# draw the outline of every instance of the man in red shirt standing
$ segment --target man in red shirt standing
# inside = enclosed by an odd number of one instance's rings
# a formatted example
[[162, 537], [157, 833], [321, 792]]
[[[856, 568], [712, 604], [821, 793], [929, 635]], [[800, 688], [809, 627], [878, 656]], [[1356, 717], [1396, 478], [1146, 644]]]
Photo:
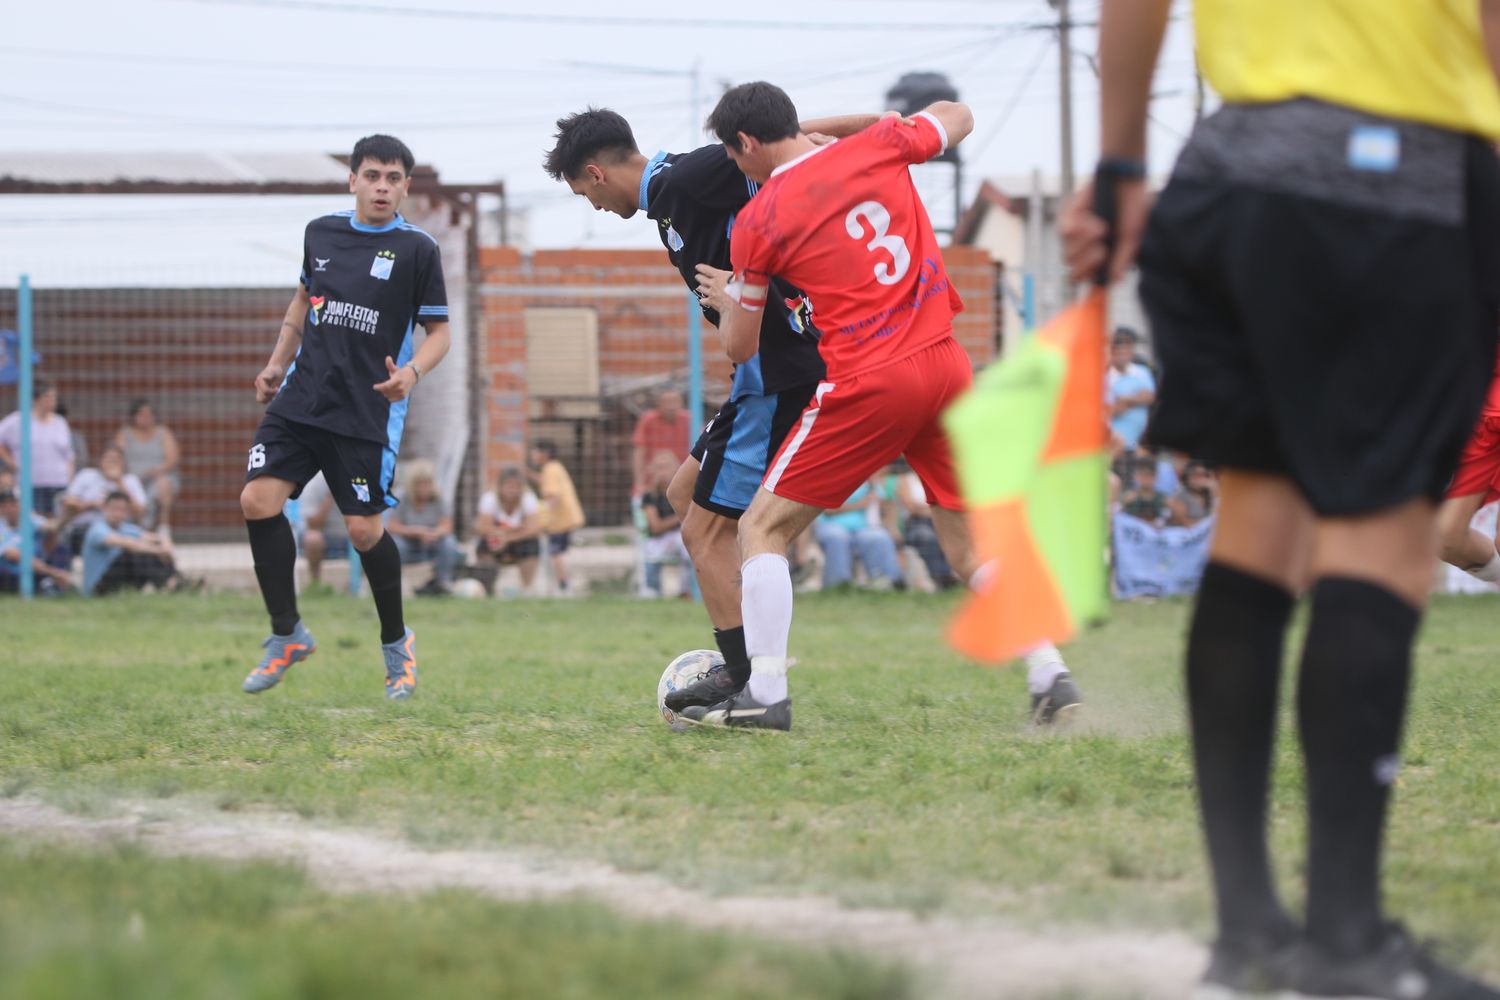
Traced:
[[[972, 584], [979, 573], [940, 414], [973, 381], [970, 360], [952, 336], [952, 318], [962, 307], [908, 168], [936, 156], [971, 133], [973, 118], [965, 104], [941, 101], [910, 118], [888, 117], [855, 135], [821, 146], [799, 130], [796, 107], [780, 88], [758, 81], [726, 91], [707, 122], [742, 172], [763, 186], [736, 217], [730, 245], [734, 276], [700, 264], [700, 293], [721, 315], [720, 334], [732, 361], [744, 362], [758, 350], [760, 315], [773, 274], [803, 289], [817, 316], [827, 375], [769, 469], [739, 528], [746, 646], [752, 661], [751, 680], [741, 693], [718, 705], [688, 708], [683, 715], [702, 723], [789, 730], [791, 719], [786, 673], [793, 590], [785, 554], [789, 543], [823, 510], [839, 507], [862, 482], [902, 455], [924, 484], [940, 543], [955, 571]], [[1049, 644], [1029, 654], [1032, 693], [1039, 720], [1080, 701], [1060, 657]]]
[[661, 389], [658, 394], [655, 407], [641, 414], [633, 433], [633, 475], [632, 496], [640, 496], [650, 486], [649, 464], [660, 451], [669, 451], [681, 462], [686, 459], [697, 429], [691, 426], [689, 415], [684, 407], [681, 393], [674, 389]]

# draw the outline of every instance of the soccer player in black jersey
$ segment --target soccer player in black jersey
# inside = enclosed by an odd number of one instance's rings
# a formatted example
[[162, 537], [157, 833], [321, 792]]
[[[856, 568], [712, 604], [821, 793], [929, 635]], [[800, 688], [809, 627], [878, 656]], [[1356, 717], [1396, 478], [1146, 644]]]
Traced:
[[[257, 401], [270, 404], [255, 434], [241, 496], [257, 577], [273, 628], [260, 663], [243, 684], [245, 692], [256, 693], [276, 685], [291, 666], [315, 652], [315, 640], [298, 615], [294, 583], [295, 541], [282, 507], [322, 470], [360, 557], [379, 614], [387, 699], [406, 699], [416, 690], [415, 636], [403, 621], [400, 556], [381, 516], [398, 501], [390, 494], [410, 393], [449, 349], [448, 309], [439, 248], [431, 236], [405, 221], [398, 210], [409, 189], [414, 159], [406, 145], [391, 136], [375, 135], [359, 139], [350, 158], [350, 188], [356, 208], [315, 219], [306, 227], [301, 278], [268, 363], [255, 379]], [[426, 338], [416, 347], [413, 331], [418, 322], [426, 328]]]
[[[793, 287], [774, 281], [761, 326], [759, 354], [736, 367], [729, 398], [710, 420], [669, 488], [669, 497], [683, 518], [682, 532], [724, 662], [697, 683], [668, 697], [672, 710], [722, 701], [742, 689], [750, 673], [741, 614], [737, 522], [759, 487], [768, 464], [801, 414], [824, 373], [811, 307]], [[730, 236], [736, 214], [759, 188], [741, 173], [718, 142], [686, 153], [641, 154], [628, 122], [615, 111], [592, 108], [558, 120], [555, 147], [546, 154], [544, 169], [598, 209], [629, 219], [642, 211], [655, 223], [667, 254], [689, 288], [696, 292], [699, 263], [729, 271]], [[875, 115], [853, 115], [804, 123], [805, 130], [836, 137], [853, 133], [877, 120]], [[704, 305], [704, 316], [717, 328], [718, 312]]]

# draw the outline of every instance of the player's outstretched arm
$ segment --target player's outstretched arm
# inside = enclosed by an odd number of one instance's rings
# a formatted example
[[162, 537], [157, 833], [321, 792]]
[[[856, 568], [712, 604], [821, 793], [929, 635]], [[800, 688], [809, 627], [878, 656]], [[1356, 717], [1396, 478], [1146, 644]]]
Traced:
[[822, 135], [837, 139], [851, 136], [879, 122], [883, 116], [878, 114], [853, 114], [849, 115], [833, 116], [807, 120], [799, 123], [800, 132], [810, 135]]
[[257, 402], [263, 404], [269, 403], [277, 393], [288, 367], [301, 345], [303, 330], [309, 308], [308, 292], [306, 286], [299, 283], [285, 314], [275, 346], [267, 364], [257, 376], [254, 382]]
[[923, 109], [920, 113], [932, 116], [941, 126], [946, 137], [946, 145], [950, 148], [958, 145], [973, 132], [974, 120], [972, 112], [965, 103], [950, 101], [939, 101]]
[[449, 350], [451, 343], [450, 327], [448, 321], [426, 323], [426, 337], [410, 361], [399, 367], [389, 356], [385, 360], [388, 377], [386, 381], [373, 385], [374, 389], [392, 402], [400, 401], [408, 396], [419, 380], [435, 368]]

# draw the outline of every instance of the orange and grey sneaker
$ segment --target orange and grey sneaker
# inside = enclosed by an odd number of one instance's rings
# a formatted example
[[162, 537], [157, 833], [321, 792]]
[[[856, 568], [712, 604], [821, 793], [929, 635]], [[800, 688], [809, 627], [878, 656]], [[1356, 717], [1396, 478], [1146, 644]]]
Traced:
[[290, 667], [312, 655], [317, 647], [314, 638], [299, 619], [291, 635], [287, 636], [271, 635], [262, 644], [266, 651], [257, 668], [248, 675], [242, 686], [243, 692], [258, 693], [273, 687], [280, 682]]
[[414, 693], [417, 683], [417, 672], [414, 651], [415, 635], [411, 629], [407, 628], [403, 637], [395, 642], [382, 645], [386, 671], [386, 697], [390, 700], [400, 700], [408, 698]]

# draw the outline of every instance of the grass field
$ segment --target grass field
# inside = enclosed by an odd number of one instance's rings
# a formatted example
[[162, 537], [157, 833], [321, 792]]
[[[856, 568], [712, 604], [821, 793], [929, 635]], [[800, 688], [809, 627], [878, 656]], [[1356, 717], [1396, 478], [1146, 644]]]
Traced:
[[[1178, 662], [1185, 604], [1131, 604], [1066, 650], [1089, 702], [1087, 724], [1066, 735], [1029, 729], [1023, 672], [983, 670], [956, 660], [937, 640], [952, 599], [925, 595], [836, 594], [800, 599], [793, 634], [794, 733], [670, 732], [654, 713], [655, 678], [672, 654], [708, 643], [700, 608], [673, 602], [422, 602], [409, 607], [422, 671], [420, 692], [409, 704], [385, 704], [370, 604], [329, 596], [303, 605], [321, 648], [278, 689], [252, 698], [237, 691], [264, 634], [263, 614], [253, 600], [225, 597], [9, 603], [0, 728], [0, 795], [36, 797], [88, 815], [107, 815], [126, 800], [189, 802], [209, 812], [291, 811], [312, 823], [390, 834], [433, 847], [504, 845], [608, 862], [714, 893], [827, 894], [854, 906], [889, 906], [943, 916], [1082, 928], [1176, 928], [1207, 936], [1209, 908], [1183, 731]], [[1440, 598], [1425, 630], [1389, 859], [1391, 909], [1489, 975], [1500, 975], [1500, 686], [1500, 600]], [[80, 928], [153, 865], [189, 899], [201, 882], [260, 909], [273, 929], [325, 965], [364, 938], [364, 920], [308, 921], [327, 901], [287, 870], [258, 875], [193, 862], [106, 856], [86, 863], [12, 843], [0, 857], [0, 907], [47, 901], [32, 965], [0, 952], [0, 992], [20, 995], [18, 975], [41, 975], [88, 938], [64, 933], [76, 911]], [[465, 930], [484, 926], [486, 942], [522, 926], [538, 937], [506, 961], [544, 963], [558, 940], [581, 928], [580, 963], [649, 932], [586, 908], [507, 907], [458, 895], [420, 902], [424, 914], [452, 909], [464, 916], [428, 944], [451, 955], [454, 976], [484, 976]], [[870, 978], [840, 956], [797, 953], [796, 978], [767, 983], [768, 995], [871, 996], [907, 988], [900, 974]], [[1300, 898], [1301, 793], [1294, 740], [1282, 739], [1273, 831], [1290, 899]], [[183, 976], [227, 976], [241, 965], [226, 919], [183, 922], [205, 942]], [[586, 966], [565, 996], [612, 995]], [[336, 979], [304, 995], [353, 995], [356, 979]], [[277, 984], [249, 979], [240, 995], [273, 995]], [[98, 961], [126, 970], [103, 936]], [[55, 925], [66, 940], [51, 950], [45, 928]]]

